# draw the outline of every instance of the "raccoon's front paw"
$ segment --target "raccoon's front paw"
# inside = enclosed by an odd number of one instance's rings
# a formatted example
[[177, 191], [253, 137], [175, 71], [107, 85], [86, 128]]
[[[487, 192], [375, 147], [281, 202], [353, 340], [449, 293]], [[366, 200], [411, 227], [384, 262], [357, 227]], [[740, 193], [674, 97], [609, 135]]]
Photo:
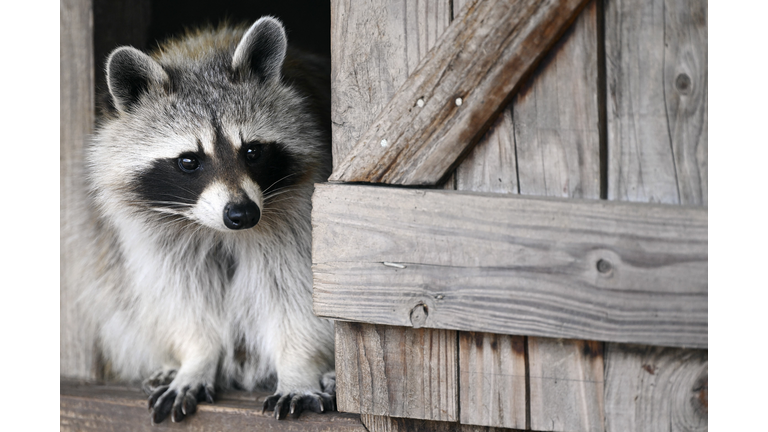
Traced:
[[158, 388], [162, 386], [166, 386], [170, 384], [176, 376], [177, 372], [175, 369], [160, 369], [153, 373], [149, 378], [145, 379], [142, 383], [142, 390], [146, 393], [144, 394], [150, 395], [155, 392]]
[[274, 411], [276, 420], [285, 419], [289, 413], [296, 419], [306, 409], [319, 413], [335, 410], [335, 394], [331, 394], [323, 392], [308, 392], [283, 394], [277, 393], [271, 396], [267, 397], [263, 404], [262, 415], [267, 411]]
[[193, 414], [196, 410], [197, 403], [204, 400], [209, 403], [213, 403], [213, 386], [200, 383], [189, 385], [176, 385], [173, 381], [170, 385], [162, 385], [156, 388], [149, 397], [148, 402], [148, 406], [153, 424], [159, 424], [170, 414], [173, 422], [180, 422], [185, 417]]

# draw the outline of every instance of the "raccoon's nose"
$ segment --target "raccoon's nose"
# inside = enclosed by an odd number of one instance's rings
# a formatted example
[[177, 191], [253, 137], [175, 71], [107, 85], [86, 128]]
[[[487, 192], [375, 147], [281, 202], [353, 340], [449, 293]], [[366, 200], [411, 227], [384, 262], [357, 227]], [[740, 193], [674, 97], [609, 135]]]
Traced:
[[236, 230], [251, 228], [257, 224], [260, 218], [260, 209], [254, 202], [249, 200], [247, 203], [230, 203], [225, 207], [223, 217], [224, 223], [229, 229]]

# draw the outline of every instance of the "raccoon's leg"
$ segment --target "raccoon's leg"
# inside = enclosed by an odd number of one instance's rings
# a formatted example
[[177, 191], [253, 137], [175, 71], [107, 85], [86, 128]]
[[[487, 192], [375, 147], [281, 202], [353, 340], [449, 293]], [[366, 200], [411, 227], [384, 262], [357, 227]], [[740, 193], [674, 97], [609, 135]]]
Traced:
[[197, 403], [203, 401], [213, 403], [215, 373], [218, 360], [218, 350], [211, 350], [210, 354], [204, 355], [188, 356], [186, 361], [182, 361], [181, 366], [169, 384], [159, 386], [151, 393], [148, 399], [148, 408], [150, 409], [152, 422], [156, 424], [161, 423], [170, 413], [172, 422], [179, 422], [196, 411]]
[[302, 322], [297, 320], [289, 323], [282, 323], [281, 327], [282, 331], [273, 335], [272, 341], [277, 345], [274, 349], [278, 381], [277, 392], [264, 400], [262, 412], [273, 411], [276, 419], [284, 419], [290, 414], [296, 418], [305, 410], [310, 410], [318, 413], [335, 410], [335, 374], [323, 374], [333, 363], [333, 333], [331, 324], [325, 320], [321, 320], [304, 310], [304, 315], [298, 314], [292, 316], [305, 316], [309, 318]]

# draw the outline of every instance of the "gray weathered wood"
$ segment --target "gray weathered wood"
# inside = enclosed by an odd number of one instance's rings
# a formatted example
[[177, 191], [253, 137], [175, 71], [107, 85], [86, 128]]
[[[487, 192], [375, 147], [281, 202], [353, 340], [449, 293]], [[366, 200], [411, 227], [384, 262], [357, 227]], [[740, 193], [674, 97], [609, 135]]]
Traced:
[[606, 344], [605, 398], [606, 402], [606, 430], [610, 432], [703, 431], [708, 430], [708, 355], [706, 350], [692, 350], [619, 344]]
[[77, 259], [82, 246], [92, 234], [91, 227], [88, 223], [88, 209], [83, 207], [85, 200], [85, 188], [83, 178], [83, 146], [93, 127], [94, 119], [92, 20], [92, 4], [90, 0], [61, 0], [60, 5], [60, 235], [60, 374], [65, 377], [92, 379], [98, 377], [98, 358], [95, 347], [95, 332], [83, 322], [81, 307], [76, 301], [79, 295], [78, 282], [84, 271]]
[[372, 0], [364, 3], [350, 0], [331, 0], [332, 112], [333, 148], [334, 166], [338, 166], [340, 162], [368, 128], [383, 107], [391, 98], [450, 23], [450, 8], [446, 1], [433, 0], [416, 2], [409, 2], [405, 0]]
[[158, 425], [151, 424], [147, 407], [146, 395], [136, 387], [129, 387], [117, 385], [101, 385], [83, 384], [72, 381], [62, 381], [60, 387], [60, 431], [124, 432], [177, 430], [200, 432], [263, 430], [293, 432], [305, 431], [342, 432], [367, 432], [357, 415], [332, 412], [320, 414], [305, 412], [297, 419], [289, 419], [285, 421], [277, 421], [271, 413], [261, 414], [262, 401], [269, 393], [226, 392], [218, 395], [215, 404], [200, 403], [195, 414], [179, 423], [172, 423], [169, 419]]
[[506, 429], [461, 424], [452, 422], [420, 420], [364, 414], [360, 416], [363, 423], [369, 432], [412, 432], [416, 431], [421, 432], [512, 432], [512, 429]]
[[[611, 0], [606, 3], [606, 36], [608, 92], [609, 199], [707, 205], [707, 2], [680, 0], [661, 1]], [[665, 430], [707, 430], [707, 351], [700, 350], [666, 349], [606, 343], [605, 411], [606, 429], [611, 432]]]
[[471, 332], [459, 332], [459, 356], [461, 423], [522, 429], [526, 428], [526, 384], [525, 337]]
[[504, 110], [497, 120], [464, 160], [456, 169], [456, 189], [468, 191], [506, 193], [518, 193], [516, 153], [514, 138], [514, 124], [512, 118], [512, 110], [511, 106]]
[[[380, 110], [427, 53], [451, 21], [449, 2], [437, 0], [410, 2], [403, 0], [379, 0], [360, 2], [333, 0], [331, 4], [332, 21], [332, 116], [334, 165], [337, 165], [374, 119]], [[380, 376], [364, 376], [377, 369], [361, 369], [356, 365], [354, 371], [363, 375], [355, 377], [355, 385], [344, 385], [346, 359], [352, 358], [363, 347], [380, 342], [376, 326], [362, 324], [355, 339], [337, 337], [336, 353], [338, 358], [337, 373], [341, 378], [337, 388], [340, 406], [360, 413], [360, 406], [371, 408], [391, 404], [395, 412], [403, 412], [406, 406], [413, 403], [415, 385], [410, 383], [409, 392], [389, 390]], [[436, 370], [426, 369], [418, 381], [436, 386], [445, 385], [445, 378]], [[404, 345], [388, 345], [388, 353], [393, 357], [406, 357], [414, 351], [413, 347]], [[363, 394], [361, 403], [360, 386], [366, 379], [383, 384], [374, 388], [362, 386], [370, 392]], [[443, 335], [439, 330], [421, 329], [423, 337], [436, 339]], [[453, 411], [456, 413], [458, 401], [454, 401]], [[338, 322], [342, 329], [349, 324]], [[423, 400], [416, 404], [424, 408]], [[386, 402], [380, 392], [384, 392]]]
[[707, 204], [707, 2], [693, 0], [611, 0], [606, 2], [606, 54], [608, 98], [609, 198], [631, 201], [696, 204]]
[[456, 331], [419, 329], [341, 322], [336, 322], [337, 357], [336, 361], [337, 383], [337, 406], [340, 411], [358, 413], [433, 420], [458, 421], [458, 398], [456, 352]]
[[599, 199], [600, 195], [599, 130], [597, 91], [597, 4], [592, 0], [573, 25], [544, 59], [533, 76], [522, 87], [513, 100], [517, 162], [521, 194], [574, 198]]
[[[597, 2], [591, 1], [576, 21], [540, 64], [536, 72], [522, 87], [512, 101], [520, 194], [576, 198], [598, 199], [600, 195], [600, 154], [597, 69], [598, 65]], [[573, 339], [555, 339], [528, 337], [527, 344], [529, 367], [530, 427], [537, 430], [603, 431], [603, 362], [602, 351], [597, 355], [596, 343]]]
[[[316, 186], [313, 202], [313, 242], [314, 304], [316, 313], [325, 317], [411, 327], [410, 311], [421, 301], [429, 309], [424, 327], [530, 335], [698, 347], [707, 346], [707, 221], [705, 209], [684, 207], [543, 198], [437, 190], [416, 190], [381, 187], [325, 184]], [[389, 267], [382, 262], [402, 263], [406, 268]]]
[[[506, 104], [524, 76], [531, 70], [577, 15], [587, 0], [560, 0], [534, 1], [489, 0], [470, 4], [466, 12], [453, 21], [430, 54], [408, 78], [351, 151], [335, 168], [330, 181], [355, 181], [433, 185], [446, 176], [463, 153], [480, 139]], [[416, 105], [419, 99], [424, 100], [423, 108]], [[454, 102], [458, 97], [463, 101], [460, 106]]]
[[539, 431], [604, 431], [603, 343], [591, 341], [542, 338], [528, 338], [529, 358], [531, 429]]

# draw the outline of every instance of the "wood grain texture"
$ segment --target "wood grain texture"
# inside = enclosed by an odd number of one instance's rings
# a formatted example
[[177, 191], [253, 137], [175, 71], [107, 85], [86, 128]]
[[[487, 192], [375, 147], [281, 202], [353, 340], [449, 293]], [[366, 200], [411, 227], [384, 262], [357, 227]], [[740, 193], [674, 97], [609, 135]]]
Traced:
[[[686, 0], [650, 1], [606, 1], [606, 37], [608, 93], [609, 199], [631, 201], [676, 203], [707, 206], [707, 3]], [[607, 431], [707, 430], [707, 350], [666, 349], [606, 343], [605, 415]]]
[[[423, 327], [668, 345], [705, 347], [707, 343], [707, 211], [697, 208], [574, 200], [449, 191], [324, 184], [317, 185], [313, 199], [313, 245], [314, 305], [317, 315], [340, 319], [411, 327], [410, 312], [421, 301], [429, 311]], [[383, 262], [402, 263], [406, 268], [387, 267]]]
[[[381, 109], [427, 53], [450, 22], [450, 3], [442, 0], [411, 2], [403, 0], [345, 1], [332, 0], [331, 5], [332, 19], [332, 116], [334, 166], [340, 161], [368, 127]], [[443, 413], [424, 413], [425, 404], [434, 401], [431, 395], [417, 395], [415, 382], [437, 385], [446, 378], [440, 375], [440, 369], [423, 369], [424, 376], [413, 377], [410, 383], [394, 382], [390, 383], [399, 387], [390, 389], [380, 368], [348, 363], [347, 359], [356, 358], [359, 351], [382, 342], [374, 326], [362, 326], [369, 331], [358, 332], [355, 338], [336, 337], [337, 373], [340, 378], [337, 388], [340, 407], [363, 413], [366, 409], [402, 413], [412, 409], [414, 416], [425, 418], [442, 418]], [[390, 344], [386, 347], [391, 358], [407, 358], [414, 361], [414, 346]], [[426, 338], [439, 339], [444, 333], [439, 330], [423, 329], [420, 334]], [[450, 405], [453, 413], [457, 411], [457, 395], [451, 400], [446, 398], [442, 403]], [[384, 366], [383, 358], [376, 360], [372, 365]], [[455, 341], [452, 352], [444, 355], [456, 357]], [[366, 386], [367, 381], [379, 383], [376, 387]], [[356, 374], [353, 381], [345, 371]], [[410, 368], [410, 374], [416, 374], [415, 368]], [[342, 330], [346, 324], [339, 322]], [[405, 335], [404, 328], [398, 334]], [[419, 406], [422, 412], [416, 413]]]
[[331, 0], [332, 111], [333, 149], [334, 167], [339, 164], [377, 116], [380, 110], [391, 98], [450, 23], [450, 6], [447, 1], [433, 0], [415, 2], [403, 0], [369, 0], [364, 2], [348, 0]]
[[591, 1], [573, 25], [544, 59], [534, 74], [521, 88], [513, 100], [515, 141], [521, 194], [573, 198], [599, 199], [600, 195], [599, 128], [597, 90], [597, 11], [596, 1]]
[[367, 432], [357, 415], [338, 413], [317, 414], [310, 412], [302, 413], [299, 418], [282, 421], [275, 420], [271, 413], [261, 414], [262, 401], [269, 393], [228, 392], [218, 395], [215, 404], [200, 403], [195, 415], [173, 424], [169, 419], [158, 425], [151, 425], [145, 395], [138, 388], [115, 385], [101, 385], [87, 384], [70, 381], [62, 381], [60, 387], [61, 391], [60, 404], [60, 431], [97, 432], [152, 432], [166, 430], [182, 430], [190, 432], [200, 432], [262, 430], [293, 432], [305, 431], [340, 432]]
[[83, 273], [78, 257], [82, 246], [93, 234], [89, 219], [89, 210], [83, 206], [86, 200], [83, 170], [83, 147], [88, 136], [93, 131], [94, 117], [93, 66], [93, 38], [92, 4], [90, 0], [61, 0], [60, 5], [60, 323], [60, 374], [66, 377], [92, 379], [98, 377], [98, 357], [95, 347], [95, 332], [83, 322], [81, 306], [76, 301], [80, 293], [77, 281]]
[[603, 343], [593, 341], [552, 339], [548, 338], [528, 338], [529, 358], [531, 429], [539, 431], [604, 431]]
[[337, 383], [337, 406], [340, 411], [358, 413], [433, 420], [458, 421], [456, 345], [456, 331], [417, 329], [355, 323], [336, 322], [337, 357], [336, 361]]
[[606, 402], [606, 428], [607, 432], [696, 431], [708, 431], [708, 354], [706, 350], [692, 350], [619, 344], [606, 344], [605, 398]]
[[707, 3], [695, 0], [611, 0], [606, 2], [606, 56], [608, 92], [609, 199], [680, 204], [707, 204]]
[[[598, 64], [597, 3], [593, 0], [586, 7], [574, 24], [541, 62], [533, 76], [524, 84], [514, 99], [512, 105], [520, 194], [595, 199], [600, 198], [600, 142], [598, 100]], [[536, 430], [603, 431], [603, 384], [602, 380], [603, 360], [602, 353], [589, 348], [603, 345], [582, 340], [529, 337], [527, 343], [529, 366], [529, 425]]]
[[[462, 154], [479, 140], [509, 100], [523, 77], [531, 70], [577, 15], [587, 1], [583, 0], [512, 1], [508, 0], [489, 0], [470, 4], [466, 12], [453, 21], [430, 54], [407, 79], [355, 146], [335, 168], [329, 180], [334, 181], [434, 185], [447, 176]], [[424, 107], [417, 107], [418, 98], [424, 101]], [[458, 98], [463, 99], [460, 106], [453, 102]]]
[[522, 429], [526, 428], [526, 381], [525, 338], [521, 336], [512, 336], [473, 332], [459, 332], [459, 356], [461, 423], [466, 424], [492, 426]]
[[462, 424], [453, 422], [433, 421], [390, 417], [365, 414], [360, 416], [363, 423], [369, 432], [471, 432], [511, 432], [516, 430]]

